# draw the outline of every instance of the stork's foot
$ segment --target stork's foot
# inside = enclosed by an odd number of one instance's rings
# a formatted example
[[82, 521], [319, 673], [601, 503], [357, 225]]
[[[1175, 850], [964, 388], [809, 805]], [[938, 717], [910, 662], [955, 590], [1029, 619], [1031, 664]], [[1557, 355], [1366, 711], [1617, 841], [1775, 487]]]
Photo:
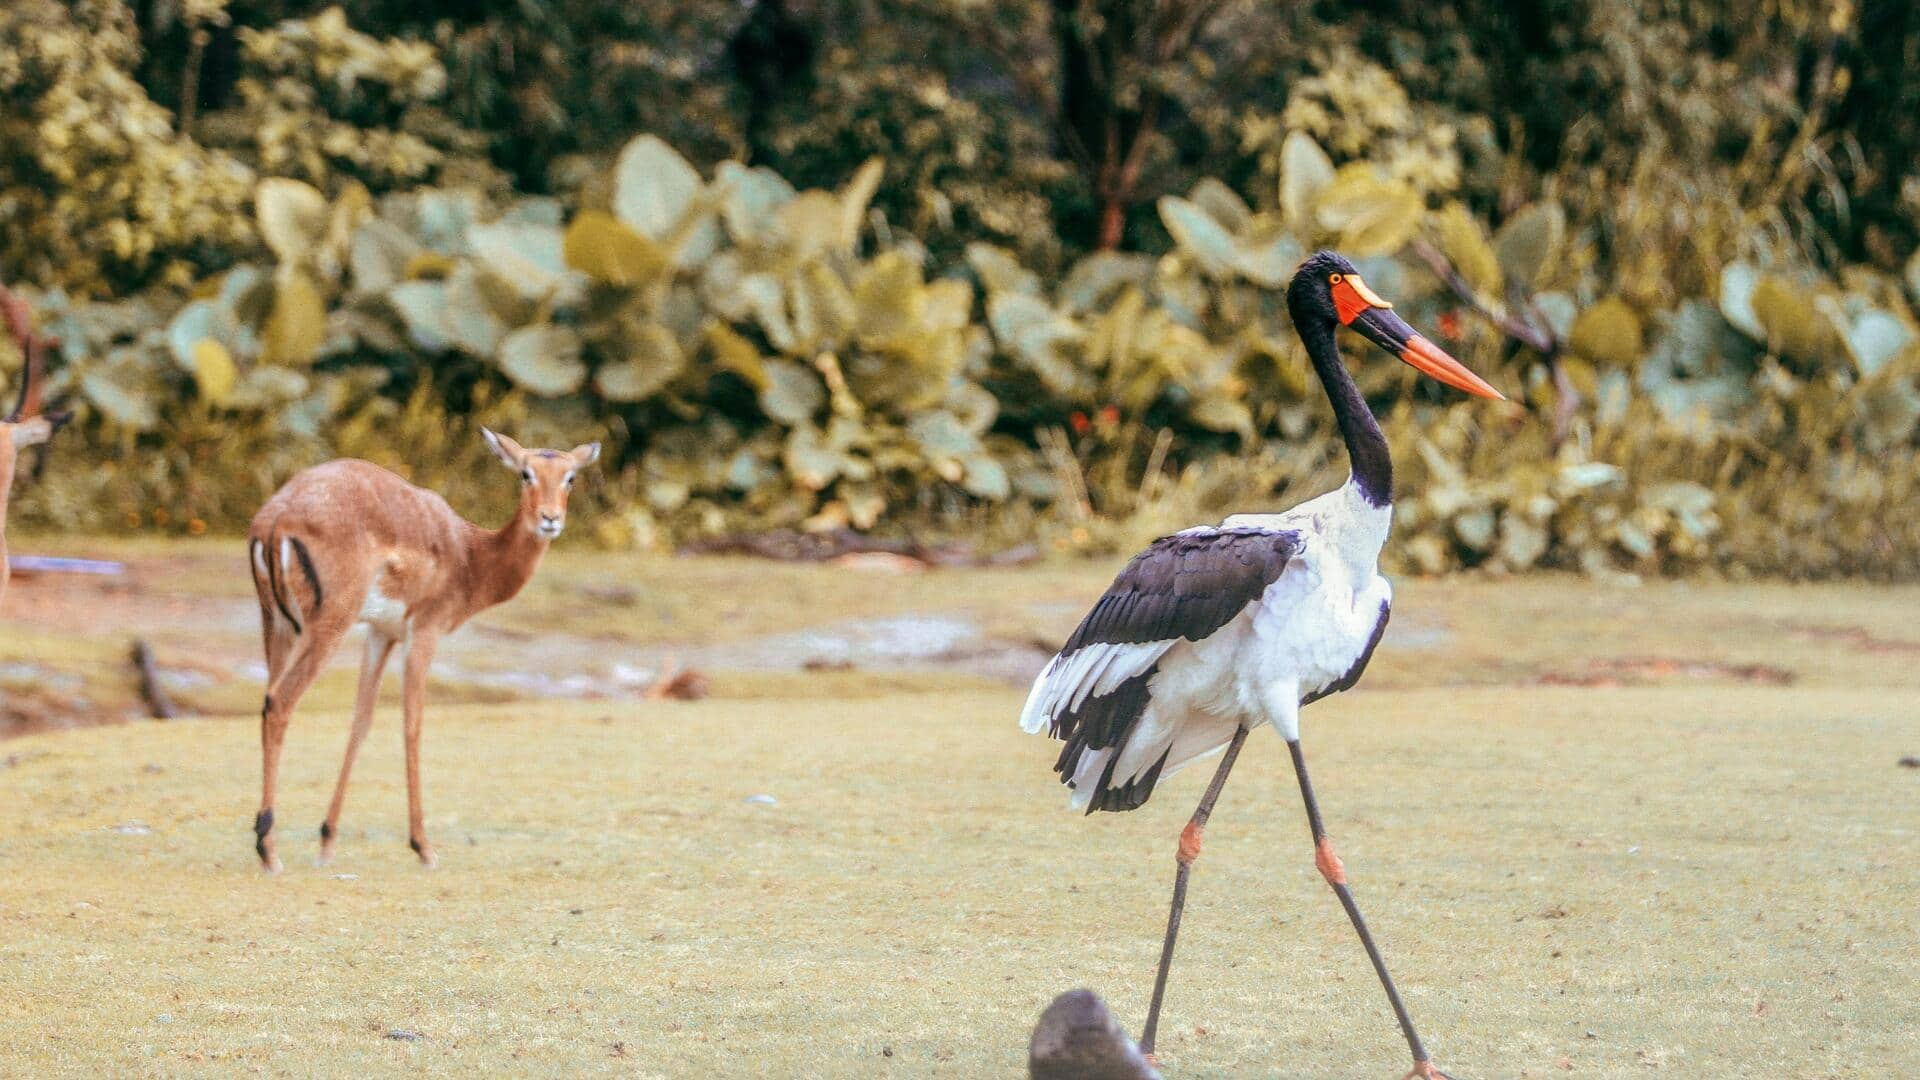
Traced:
[[1417, 1062], [1402, 1080], [1455, 1080], [1450, 1075], [1440, 1070], [1429, 1061]]

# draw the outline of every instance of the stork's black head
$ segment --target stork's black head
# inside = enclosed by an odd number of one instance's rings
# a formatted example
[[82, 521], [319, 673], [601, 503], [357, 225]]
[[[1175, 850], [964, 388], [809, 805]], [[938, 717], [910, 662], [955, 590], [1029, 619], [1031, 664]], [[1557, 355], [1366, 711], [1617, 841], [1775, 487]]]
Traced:
[[1391, 305], [1368, 287], [1349, 260], [1333, 251], [1319, 251], [1302, 262], [1288, 288], [1288, 307], [1298, 331], [1316, 323], [1330, 329], [1335, 325], [1345, 325], [1428, 376], [1472, 395], [1504, 400], [1504, 396], [1394, 314]]
[[1338, 315], [1332, 298], [1330, 282], [1334, 275], [1354, 275], [1358, 272], [1347, 258], [1332, 250], [1322, 250], [1311, 255], [1300, 264], [1289, 285], [1287, 298], [1290, 313], [1298, 324], [1303, 317], [1328, 322], [1339, 322]]

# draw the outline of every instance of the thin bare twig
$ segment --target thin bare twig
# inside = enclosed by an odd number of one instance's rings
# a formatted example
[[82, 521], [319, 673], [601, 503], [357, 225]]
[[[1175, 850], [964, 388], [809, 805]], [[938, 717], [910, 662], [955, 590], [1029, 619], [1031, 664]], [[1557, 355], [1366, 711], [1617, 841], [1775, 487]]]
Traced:
[[181, 81], [181, 95], [177, 123], [177, 134], [190, 138], [197, 112], [204, 53], [210, 39], [208, 31], [201, 27], [195, 27], [190, 34], [188, 51], [184, 59]]
[[1136, 499], [1136, 506], [1142, 507], [1150, 503], [1158, 494], [1163, 468], [1173, 440], [1171, 428], [1161, 427], [1158, 432], [1144, 471]]
[[1560, 346], [1551, 329], [1494, 309], [1454, 267], [1448, 257], [1436, 247], [1424, 239], [1415, 239], [1411, 245], [1412, 249], [1463, 303], [1467, 304], [1477, 315], [1509, 337], [1547, 357], [1557, 356]]
[[1059, 427], [1046, 427], [1036, 431], [1036, 439], [1052, 473], [1065, 493], [1065, 502], [1071, 508], [1072, 516], [1079, 525], [1092, 521], [1094, 515], [1083, 469], [1066, 434]]

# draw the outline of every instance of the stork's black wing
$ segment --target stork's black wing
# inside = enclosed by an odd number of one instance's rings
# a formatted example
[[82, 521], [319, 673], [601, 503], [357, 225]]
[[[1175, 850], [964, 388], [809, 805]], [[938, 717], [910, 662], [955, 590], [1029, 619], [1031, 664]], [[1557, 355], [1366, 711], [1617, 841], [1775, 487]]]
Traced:
[[[1303, 549], [1298, 532], [1245, 528], [1189, 530], [1155, 541], [1122, 570], [1035, 684], [1022, 720], [1031, 731], [1045, 730], [1065, 743], [1054, 769], [1070, 784], [1085, 754], [1122, 747], [1151, 700], [1151, 684], [1161, 656], [1178, 640], [1199, 641], [1218, 631], [1264, 593]], [[1088, 810], [1131, 810], [1147, 801], [1165, 760], [1140, 774], [1113, 784], [1117, 752], [1111, 753], [1091, 795]]]
[[1131, 644], [1179, 639], [1199, 641], [1225, 625], [1272, 584], [1303, 547], [1298, 532], [1237, 528], [1189, 530], [1156, 540], [1126, 566], [1061, 649], [1063, 658], [1091, 644]]

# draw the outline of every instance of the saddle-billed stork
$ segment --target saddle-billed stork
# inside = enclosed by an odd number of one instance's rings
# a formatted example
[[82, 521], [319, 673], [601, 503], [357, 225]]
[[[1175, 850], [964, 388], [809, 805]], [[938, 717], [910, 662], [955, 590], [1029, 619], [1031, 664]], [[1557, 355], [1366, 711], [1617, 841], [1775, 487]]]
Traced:
[[1376, 565], [1391, 524], [1392, 472], [1388, 443], [1337, 352], [1336, 330], [1345, 325], [1427, 375], [1473, 395], [1502, 400], [1502, 395], [1400, 319], [1341, 255], [1322, 251], [1302, 262], [1287, 290], [1288, 311], [1332, 406], [1350, 458], [1351, 476], [1342, 487], [1278, 514], [1243, 514], [1159, 539], [1130, 562], [1038, 677], [1023, 710], [1022, 725], [1030, 734], [1045, 731], [1065, 744], [1055, 765], [1076, 809], [1122, 811], [1141, 807], [1161, 778], [1203, 756], [1226, 749], [1211, 782], [1180, 838], [1171, 910], [1141, 1048], [1151, 1054], [1192, 863], [1200, 853], [1202, 830], [1251, 727], [1268, 722], [1286, 739], [1301, 789], [1319, 870], [1338, 896], [1382, 983], [1415, 1060], [1408, 1078], [1438, 1077], [1348, 887], [1345, 871], [1323, 826], [1298, 738], [1300, 706], [1355, 685], [1388, 625], [1391, 589]]

